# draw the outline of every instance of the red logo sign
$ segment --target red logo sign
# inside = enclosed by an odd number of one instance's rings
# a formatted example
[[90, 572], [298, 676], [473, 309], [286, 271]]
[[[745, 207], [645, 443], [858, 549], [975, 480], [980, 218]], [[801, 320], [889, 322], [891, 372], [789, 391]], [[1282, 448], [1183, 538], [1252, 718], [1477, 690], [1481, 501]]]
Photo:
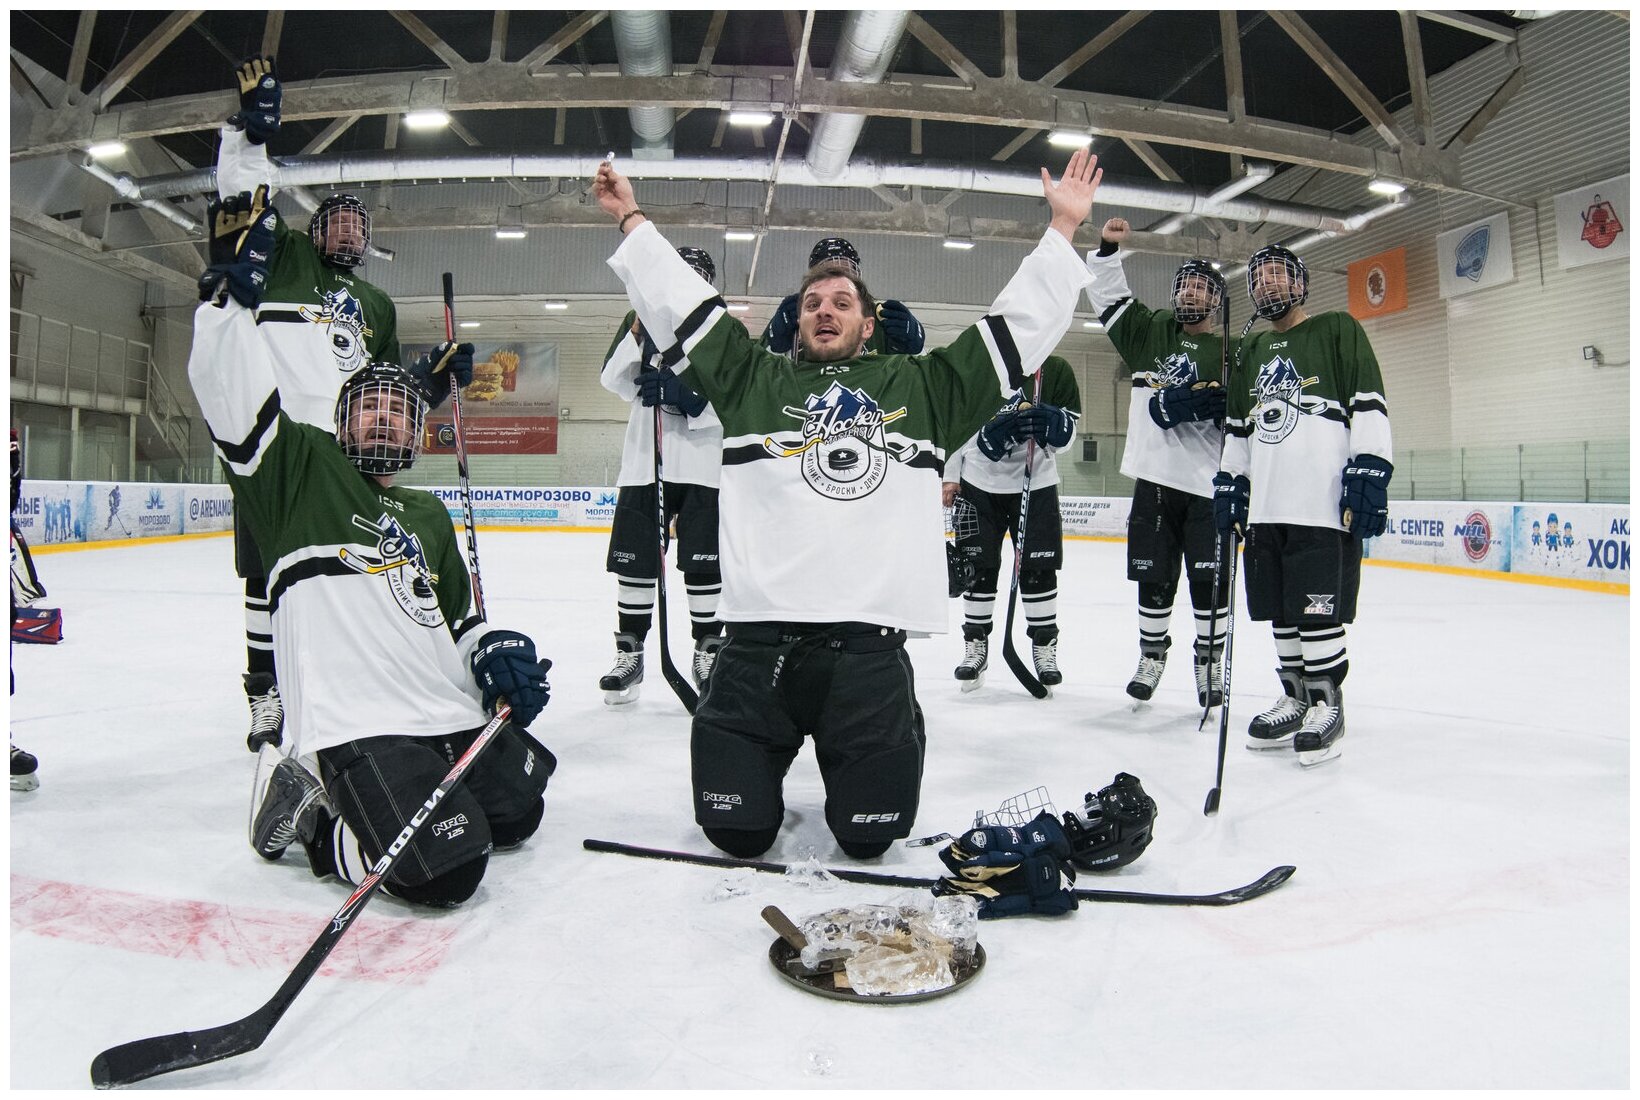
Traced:
[[1583, 227], [1581, 239], [1596, 248], [1603, 249], [1612, 244], [1623, 228], [1611, 203], [1603, 200], [1597, 194], [1588, 209], [1582, 213]]

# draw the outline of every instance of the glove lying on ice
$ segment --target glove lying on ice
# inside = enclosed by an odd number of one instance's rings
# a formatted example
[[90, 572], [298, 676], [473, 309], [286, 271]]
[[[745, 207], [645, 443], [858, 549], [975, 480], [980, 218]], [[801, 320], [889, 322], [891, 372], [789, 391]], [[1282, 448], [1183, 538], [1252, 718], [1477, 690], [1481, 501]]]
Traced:
[[952, 873], [935, 884], [935, 894], [971, 894], [978, 899], [981, 920], [1028, 914], [1060, 914], [1077, 908], [1078, 903], [1072, 888], [1076, 877], [1069, 860], [1073, 850], [1061, 823], [1045, 810], [1025, 826], [994, 825], [980, 826], [965, 832], [940, 852], [940, 859]]

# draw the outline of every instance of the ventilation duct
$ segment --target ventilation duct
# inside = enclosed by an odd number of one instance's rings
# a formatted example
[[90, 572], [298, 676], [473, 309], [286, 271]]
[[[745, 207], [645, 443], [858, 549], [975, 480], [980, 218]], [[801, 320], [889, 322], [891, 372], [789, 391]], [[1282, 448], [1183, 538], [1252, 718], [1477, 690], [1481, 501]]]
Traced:
[[[664, 11], [637, 11], [613, 10], [611, 17], [620, 72], [625, 76], [672, 76], [674, 68], [668, 13]], [[635, 106], [628, 108], [632, 134], [632, 154], [635, 159], [670, 160], [673, 156], [674, 109], [670, 107]]]
[[[853, 10], [845, 20], [828, 75], [831, 80], [844, 82], [879, 83], [885, 79], [909, 17], [908, 11], [887, 11]], [[815, 177], [824, 180], [836, 179], [847, 166], [865, 122], [865, 115], [829, 113], [817, 119], [810, 139], [806, 165]]]

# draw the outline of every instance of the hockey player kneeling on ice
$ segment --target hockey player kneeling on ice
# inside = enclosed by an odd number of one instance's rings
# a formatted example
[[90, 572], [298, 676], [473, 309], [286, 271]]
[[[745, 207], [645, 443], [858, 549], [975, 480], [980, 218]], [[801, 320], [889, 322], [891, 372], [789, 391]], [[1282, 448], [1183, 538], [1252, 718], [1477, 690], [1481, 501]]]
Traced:
[[872, 859], [909, 834], [917, 811], [926, 738], [904, 641], [908, 632], [942, 633], [949, 625], [938, 480], [943, 463], [1041, 364], [1066, 331], [1087, 272], [1069, 240], [1089, 212], [1098, 177], [1091, 157], [1079, 150], [1057, 184], [1042, 172], [1051, 225], [983, 319], [949, 345], [919, 355], [866, 353], [876, 322], [872, 296], [849, 266], [821, 263], [801, 282], [795, 359], [761, 348], [711, 285], [692, 270], [638, 208], [631, 182], [606, 162], [593, 180], [593, 195], [626, 237], [609, 262], [624, 283], [645, 330], [687, 385], [708, 399], [724, 428], [719, 534], [727, 637], [694, 716], [690, 743], [695, 819], [714, 846], [747, 859], [772, 846], [784, 819], [783, 779], [806, 739], [811, 736], [826, 795], [825, 820], [845, 855]]
[[[999, 410], [947, 463], [944, 484], [959, 486], [958, 496], [972, 506], [978, 519], [972, 534], [957, 540], [957, 551], [974, 564], [974, 576], [964, 598], [964, 657], [953, 673], [965, 693], [983, 685], [1002, 561], [1001, 545], [1005, 533], [1025, 550], [1018, 584], [1038, 679], [1049, 687], [1063, 682], [1057, 662], [1057, 575], [1062, 563], [1062, 523], [1059, 505], [1056, 453], [1070, 446], [1080, 414], [1079, 390], [1070, 364], [1058, 356], [1048, 356], [1041, 367], [1041, 402], [1027, 401], [1024, 389], [1014, 392]], [[1027, 453], [1031, 453], [1028, 529], [1022, 538], [1018, 529]]]
[[1253, 254], [1247, 272], [1248, 293], [1257, 314], [1272, 321], [1274, 331], [1252, 334], [1235, 351], [1227, 394], [1226, 440], [1220, 471], [1214, 478], [1216, 521], [1222, 533], [1246, 525], [1245, 569], [1248, 618], [1272, 622], [1283, 697], [1249, 724], [1249, 749], [1295, 749], [1301, 765], [1312, 766], [1336, 757], [1344, 730], [1341, 685], [1348, 671], [1344, 627], [1355, 618], [1363, 541], [1383, 533], [1387, 521], [1392, 442], [1381, 371], [1363, 328], [1346, 312], [1306, 313], [1307, 271], [1302, 261], [1286, 248], [1272, 244]]
[[543, 793], [556, 761], [525, 729], [548, 701], [545, 668], [526, 635], [491, 627], [473, 612], [468, 574], [445, 506], [432, 494], [393, 485], [417, 457], [427, 406], [417, 377], [393, 363], [367, 363], [344, 384], [336, 401], [333, 433], [294, 421], [284, 413], [268, 347], [250, 309], [260, 297], [273, 227], [259, 191], [210, 204], [211, 266], [202, 278], [188, 373], [234, 494], [236, 511], [273, 567], [268, 579], [277, 654], [289, 702], [282, 760], [270, 744], [259, 755], [278, 762], [263, 769], [250, 841], [260, 855], [273, 860], [299, 840], [315, 873], [358, 883], [475, 738], [502, 697], [512, 706], [511, 720], [415, 837], [384, 886], [395, 897], [439, 907], [460, 904], [476, 891], [492, 849], [516, 846], [535, 832], [543, 814]]

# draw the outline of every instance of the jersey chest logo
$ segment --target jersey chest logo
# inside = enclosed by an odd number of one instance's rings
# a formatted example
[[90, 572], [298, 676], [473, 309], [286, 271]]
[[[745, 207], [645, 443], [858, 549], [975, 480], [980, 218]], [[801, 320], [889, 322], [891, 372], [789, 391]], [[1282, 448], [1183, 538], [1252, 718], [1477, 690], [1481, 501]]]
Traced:
[[1277, 355], [1259, 369], [1250, 393], [1253, 401], [1253, 419], [1259, 441], [1270, 444], [1280, 443], [1295, 430], [1300, 416], [1320, 413], [1326, 406], [1320, 398], [1305, 397], [1303, 389], [1318, 382], [1318, 377], [1302, 378], [1289, 357]]
[[1158, 369], [1151, 371], [1150, 384], [1152, 389], [1163, 389], [1181, 385], [1193, 384], [1200, 379], [1197, 365], [1187, 353], [1179, 352], [1167, 356], [1161, 363]]
[[356, 553], [342, 546], [338, 551], [339, 559], [360, 574], [383, 577], [395, 602], [408, 617], [423, 627], [436, 627], [444, 622], [434, 586], [439, 577], [429, 569], [418, 535], [405, 530], [396, 519], [384, 512], [373, 522], [354, 514], [353, 524], [376, 539], [375, 554]]
[[366, 340], [374, 332], [366, 325], [362, 303], [344, 287], [322, 294], [320, 306], [300, 306], [298, 312], [306, 321], [326, 327], [331, 351], [341, 372], [351, 374], [364, 364], [366, 353]]
[[837, 500], [856, 500], [871, 494], [883, 483], [890, 459], [907, 462], [919, 451], [915, 443], [897, 445], [886, 440], [885, 426], [907, 415], [904, 407], [886, 414], [868, 394], [833, 382], [825, 393], [808, 397], [803, 408], [786, 407], [783, 412], [803, 422], [800, 440], [788, 442], [765, 437], [764, 451], [777, 458], [800, 458], [803, 480], [820, 495]]

